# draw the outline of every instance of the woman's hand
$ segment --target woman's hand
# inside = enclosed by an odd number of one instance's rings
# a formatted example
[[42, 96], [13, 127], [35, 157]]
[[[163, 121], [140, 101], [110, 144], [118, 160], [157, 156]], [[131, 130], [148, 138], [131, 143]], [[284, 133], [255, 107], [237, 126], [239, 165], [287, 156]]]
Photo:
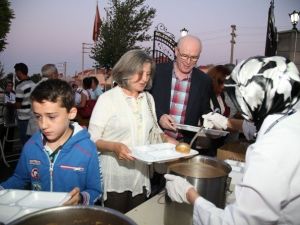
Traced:
[[77, 205], [82, 201], [80, 193], [80, 189], [76, 187], [70, 192], [69, 193], [70, 197], [71, 195], [70, 199], [63, 204], [63, 205], [67, 206], [65, 205]]
[[177, 144], [180, 142], [176, 140], [176, 139], [165, 134], [163, 134], [163, 140], [166, 142], [177, 145]]
[[121, 143], [115, 143], [114, 151], [115, 153], [118, 158], [118, 159], [123, 160], [134, 160], [134, 158], [131, 154], [131, 151], [130, 150], [125, 144]]

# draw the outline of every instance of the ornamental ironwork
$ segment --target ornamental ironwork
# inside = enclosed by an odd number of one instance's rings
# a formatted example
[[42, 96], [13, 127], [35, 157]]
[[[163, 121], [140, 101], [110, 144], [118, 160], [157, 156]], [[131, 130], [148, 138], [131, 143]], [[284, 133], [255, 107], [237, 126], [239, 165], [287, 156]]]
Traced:
[[167, 31], [167, 29], [164, 24], [160, 23], [155, 27], [154, 33], [153, 44], [153, 59], [154, 59], [156, 63], [160, 63], [172, 61], [175, 59], [175, 49], [176, 45], [175, 36], [171, 33]]

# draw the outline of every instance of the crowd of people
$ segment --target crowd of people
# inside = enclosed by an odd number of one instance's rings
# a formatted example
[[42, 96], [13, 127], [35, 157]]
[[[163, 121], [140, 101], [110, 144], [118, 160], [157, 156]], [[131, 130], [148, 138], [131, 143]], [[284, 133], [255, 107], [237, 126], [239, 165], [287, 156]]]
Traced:
[[[175, 48], [175, 62], [155, 64], [152, 58], [142, 50], [130, 50], [123, 55], [112, 69], [112, 79], [118, 85], [103, 93], [96, 77], [87, 77], [83, 79], [82, 86], [76, 82], [70, 84], [58, 78], [52, 64], [42, 67], [43, 79], [36, 86], [28, 77], [28, 68], [22, 62], [15, 66], [16, 75], [20, 81], [13, 92], [11, 87], [7, 88], [3, 103], [8, 106], [12, 103], [17, 111], [17, 122], [23, 149], [14, 174], [7, 181], [0, 183], [0, 188], [23, 188], [27, 183], [34, 190], [70, 192], [71, 198], [66, 204], [101, 204], [125, 213], [148, 199], [151, 193], [153, 175], [148, 165], [135, 159], [130, 151], [131, 147], [150, 144], [150, 133], [159, 125], [157, 130], [164, 142], [176, 144], [180, 142], [190, 143], [196, 133], [178, 128], [177, 124], [183, 124], [239, 132], [254, 143], [248, 149], [246, 159], [246, 170], [242, 182], [236, 186], [236, 203], [220, 210], [199, 195], [193, 187], [185, 179], [172, 175], [159, 174], [159, 184], [166, 184], [167, 193], [172, 200], [194, 204], [194, 224], [281, 224], [286, 221], [295, 222], [300, 221], [296, 208], [300, 206], [299, 177], [299, 153], [296, 141], [300, 138], [299, 113], [297, 103], [300, 97], [300, 75], [294, 64], [284, 57], [254, 57], [241, 62], [233, 70], [232, 65], [214, 65], [205, 73], [196, 67], [202, 51], [202, 41], [197, 37], [190, 34], [179, 39]], [[216, 150], [226, 142], [226, 137], [212, 138], [210, 146], [198, 149], [201, 155], [216, 156]], [[270, 191], [275, 182], [284, 178], [284, 184], [276, 190]], [[32, 117], [37, 128], [28, 133]], [[228, 95], [236, 108], [228, 107]], [[277, 167], [284, 162], [285, 168]], [[86, 108], [92, 108], [89, 115]], [[238, 112], [232, 116], [231, 110]], [[196, 143], [193, 148], [197, 149]]]

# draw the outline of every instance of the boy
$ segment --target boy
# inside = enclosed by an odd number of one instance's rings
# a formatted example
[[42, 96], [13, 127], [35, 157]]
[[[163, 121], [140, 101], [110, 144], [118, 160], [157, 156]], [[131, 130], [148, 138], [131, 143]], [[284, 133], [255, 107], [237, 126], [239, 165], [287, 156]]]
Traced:
[[69, 122], [75, 118], [77, 110], [74, 106], [74, 97], [71, 86], [66, 82], [58, 79], [50, 79], [39, 84], [34, 90], [31, 95], [32, 107], [38, 123], [40, 130], [33, 135], [25, 145], [13, 176], [6, 181], [0, 184], [0, 189], [7, 188], [17, 188], [21, 189], [30, 182], [32, 190], [43, 191], [70, 192], [71, 198], [64, 205], [84, 204], [83, 205], [93, 204], [102, 194], [102, 178], [95, 144], [90, 140], [90, 136], [86, 129], [83, 129], [76, 123]]

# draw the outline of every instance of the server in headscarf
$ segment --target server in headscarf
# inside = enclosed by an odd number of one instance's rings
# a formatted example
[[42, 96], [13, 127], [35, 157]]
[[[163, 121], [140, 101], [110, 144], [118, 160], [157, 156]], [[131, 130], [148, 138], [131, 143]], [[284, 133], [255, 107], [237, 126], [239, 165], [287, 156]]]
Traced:
[[233, 204], [227, 205], [225, 209], [220, 209], [199, 195], [193, 187], [183, 178], [169, 174], [165, 175], [167, 180], [166, 187], [168, 194], [173, 201], [190, 203], [194, 205], [193, 221], [195, 225], [204, 224], [236, 224], [240, 225], [245, 224], [249, 225], [266, 224], [300, 224], [300, 142], [300, 108], [298, 102], [300, 95], [300, 75], [294, 63], [283, 57], [254, 57], [240, 63], [234, 69], [228, 81], [232, 89], [230, 93], [234, 102], [238, 107], [245, 119], [253, 121], [258, 129], [258, 133], [255, 143], [249, 146], [246, 155], [246, 163], [245, 172], [241, 183], [237, 184], [235, 190], [235, 196], [236, 200]]

